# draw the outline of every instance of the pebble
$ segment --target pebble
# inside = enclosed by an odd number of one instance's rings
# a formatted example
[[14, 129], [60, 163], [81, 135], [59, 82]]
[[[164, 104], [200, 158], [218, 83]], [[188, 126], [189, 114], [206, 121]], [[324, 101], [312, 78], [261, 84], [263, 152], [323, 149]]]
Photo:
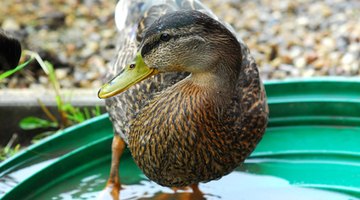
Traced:
[[61, 80], [66, 78], [69, 70], [65, 68], [57, 68], [59, 69], [55, 69], [55, 74], [57, 78], [57, 79]]
[[39, 76], [38, 80], [40, 81], [38, 82], [44, 85], [47, 85], [49, 83], [49, 79], [45, 76]]
[[99, 46], [97, 42], [96, 42], [90, 41], [92, 42], [88, 42], [85, 47], [81, 50], [80, 54], [81, 56], [86, 58], [96, 53], [99, 48]]
[[43, 21], [42, 24], [46, 26], [43, 28], [56, 29], [64, 25], [65, 19], [65, 13], [60, 11], [52, 11], [54, 10], [47, 12], [43, 15], [39, 17], [40, 18], [38, 19]]
[[352, 64], [355, 60], [355, 56], [353, 54], [347, 53], [342, 57], [341, 62], [343, 65], [348, 65]]
[[99, 77], [99, 74], [97, 72], [91, 71], [89, 73], [88, 71], [85, 75], [85, 77], [86, 79], [92, 81], [90, 80], [94, 80]]
[[305, 54], [306, 64], [310, 64], [317, 60], [318, 59], [318, 55], [314, 52], [309, 53]]
[[295, 67], [300, 68], [304, 68], [306, 65], [307, 64], [306, 59], [305, 57], [299, 57], [295, 59], [294, 63]]
[[18, 31], [20, 29], [20, 25], [18, 23], [15, 19], [10, 17], [11, 18], [6, 18], [2, 23], [1, 27], [3, 30], [10, 31]]
[[315, 72], [315, 70], [311, 68], [309, 69], [307, 69], [302, 72], [302, 77], [310, 77], [314, 76]]
[[113, 29], [106, 29], [101, 31], [101, 36], [104, 38], [112, 38], [115, 34], [115, 30]]

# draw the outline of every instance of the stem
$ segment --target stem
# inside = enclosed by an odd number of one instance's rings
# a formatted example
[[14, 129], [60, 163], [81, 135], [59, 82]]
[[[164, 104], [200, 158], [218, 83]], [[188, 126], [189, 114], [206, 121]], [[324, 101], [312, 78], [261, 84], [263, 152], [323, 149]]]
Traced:
[[49, 70], [49, 75], [50, 81], [55, 91], [56, 96], [56, 100], [59, 114], [60, 114], [61, 122], [61, 128], [67, 127], [70, 123], [64, 110], [64, 106], [60, 93], [60, 85], [55, 75], [54, 69], [51, 63], [47, 62], [45, 62], [45, 63]]
[[58, 122], [56, 118], [44, 104], [40, 99], [37, 99], [37, 101], [43, 111], [50, 120], [58, 124]]
[[13, 134], [11, 138], [7, 144], [5, 148], [11, 148], [13, 144], [18, 137], [19, 136], [15, 133], [16, 134]]
[[32, 57], [33, 58], [35, 58], [43, 70], [48, 76], [49, 72], [48, 68], [40, 56], [37, 52], [34, 52], [29, 50], [25, 50], [23, 51], [25, 55], [28, 55]]
[[48, 76], [50, 80], [51, 84], [55, 91], [56, 96], [56, 100], [58, 109], [58, 111], [60, 115], [61, 122], [60, 127], [63, 128], [69, 125], [70, 125], [70, 123], [66, 116], [66, 114], [64, 111], [63, 106], [63, 102], [60, 93], [60, 85], [55, 75], [54, 69], [52, 64], [46, 61], [43, 61], [43, 60], [39, 55], [38, 53], [26, 50], [25, 49], [24, 53], [31, 56], [35, 58], [44, 71]]

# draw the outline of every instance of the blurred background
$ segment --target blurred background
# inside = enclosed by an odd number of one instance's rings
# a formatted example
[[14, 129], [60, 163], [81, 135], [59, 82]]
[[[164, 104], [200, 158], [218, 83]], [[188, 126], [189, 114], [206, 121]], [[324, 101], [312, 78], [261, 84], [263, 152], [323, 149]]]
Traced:
[[[360, 74], [360, 0], [274, 0], [228, 0], [224, 1], [216, 0], [205, 0], [201, 1], [216, 13], [220, 18], [233, 26], [250, 48], [259, 65], [264, 79], [281, 79], [295, 77], [328, 76], [355, 76]], [[113, 17], [116, 1], [94, 0], [49, 0], [45, 1], [25, 0], [2, 0], [0, 20], [1, 28], [11, 33], [20, 40], [23, 48], [38, 52], [44, 60], [48, 60], [54, 65], [56, 74], [63, 88], [98, 88], [101, 84], [101, 78], [106, 72], [106, 65], [113, 59], [115, 54], [116, 30]], [[35, 62], [33, 65], [0, 83], [0, 88], [35, 88], [48, 86], [48, 80], [41, 69]]]
[[[201, 1], [210, 8], [221, 19], [232, 25], [249, 47], [259, 66], [261, 74], [264, 80], [320, 76], [360, 76], [360, 0], [205, 0]], [[102, 78], [105, 74], [116, 53], [116, 29], [114, 21], [114, 12], [117, 1], [101, 0], [48, 0], [44, 1], [28, 0], [2, 0], [0, 8], [0, 28], [6, 31], [16, 38], [20, 40], [23, 49], [27, 49], [38, 53], [43, 59], [48, 61], [54, 66], [55, 74], [62, 89], [69, 89], [75, 91], [73, 99], [85, 98], [82, 103], [94, 104], [85, 99], [89, 96], [102, 107], [103, 103], [96, 100], [96, 92], [102, 83]], [[18, 109], [8, 104], [20, 100], [26, 101], [26, 97], [41, 98], [47, 106], [52, 104], [46, 102], [47, 92], [39, 92], [53, 89], [49, 78], [36, 62], [32, 62], [29, 66], [12, 76], [0, 81], [0, 105], [3, 99], [9, 99], [1, 105], [0, 128], [1, 144], [8, 145], [14, 132], [20, 134], [20, 138], [29, 136], [18, 128], [19, 118], [35, 113], [40, 115], [41, 109], [28, 110], [26, 114], [11, 112]], [[8, 90], [27, 89], [12, 97]], [[0, 73], [8, 70], [0, 66]], [[78, 91], [91, 91], [82, 93]], [[20, 62], [25, 62], [24, 57]], [[4, 122], [5, 118], [10, 121]]]

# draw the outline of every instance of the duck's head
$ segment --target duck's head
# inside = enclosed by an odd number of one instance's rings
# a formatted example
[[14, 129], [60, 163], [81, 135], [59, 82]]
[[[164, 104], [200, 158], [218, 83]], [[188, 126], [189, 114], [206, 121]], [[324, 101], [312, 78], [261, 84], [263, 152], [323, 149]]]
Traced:
[[234, 76], [238, 73], [241, 62], [240, 46], [236, 38], [224, 25], [212, 18], [198, 11], [177, 11], [163, 16], [154, 22], [145, 32], [134, 62], [128, 65], [115, 77], [101, 88], [98, 94], [99, 98], [106, 98], [111, 97], [124, 91], [133, 85], [155, 74], [166, 72], [189, 72], [192, 74], [199, 74], [210, 73], [219, 75], [224, 74]]

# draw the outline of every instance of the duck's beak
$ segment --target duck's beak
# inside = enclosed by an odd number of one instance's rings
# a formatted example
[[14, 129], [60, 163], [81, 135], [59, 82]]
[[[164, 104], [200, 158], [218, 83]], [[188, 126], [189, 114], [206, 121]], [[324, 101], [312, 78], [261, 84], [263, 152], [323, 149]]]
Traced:
[[132, 64], [127, 65], [121, 72], [110, 81], [101, 87], [101, 88], [98, 93], [98, 97], [102, 99], [111, 97], [116, 95], [126, 90], [131, 86], [149, 77], [158, 73], [157, 69], [152, 69], [147, 66], [144, 62], [142, 57], [140, 53], [137, 53], [135, 60]]

